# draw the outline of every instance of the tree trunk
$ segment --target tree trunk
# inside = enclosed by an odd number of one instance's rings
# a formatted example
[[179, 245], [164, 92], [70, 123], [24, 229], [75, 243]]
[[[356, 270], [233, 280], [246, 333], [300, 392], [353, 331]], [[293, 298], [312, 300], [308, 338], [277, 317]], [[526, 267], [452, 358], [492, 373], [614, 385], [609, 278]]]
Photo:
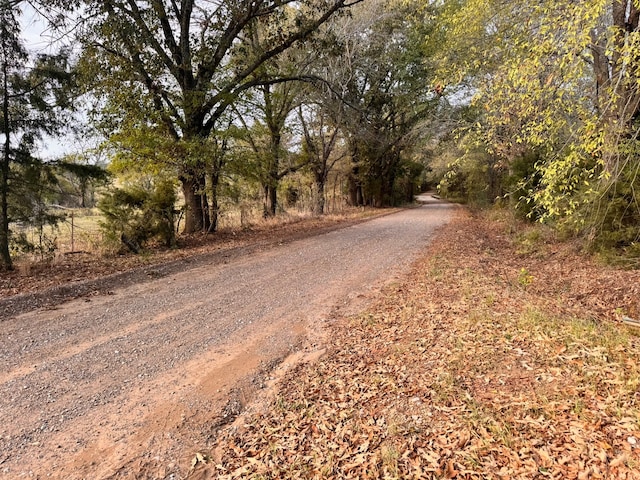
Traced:
[[640, 20], [640, 12], [634, 2], [630, 0], [612, 0], [612, 8], [614, 44], [609, 65], [603, 66], [597, 63], [598, 57], [594, 55], [594, 72], [597, 78], [603, 76], [602, 70], [606, 67], [611, 78], [607, 100], [611, 101], [612, 107], [608, 115], [603, 115], [606, 123], [604, 127], [607, 134], [605, 140], [605, 153], [604, 157], [605, 167], [615, 182], [621, 173], [621, 164], [619, 160], [621, 140], [627, 140], [636, 136], [634, 122], [640, 115], [640, 89], [636, 80], [640, 69], [640, 63], [634, 58], [629, 61], [621, 52], [628, 50], [629, 36], [638, 32]]
[[593, 65], [595, 85], [595, 94], [594, 103], [599, 114], [605, 112], [607, 100], [606, 97], [606, 90], [610, 85], [609, 72], [611, 65], [606, 54], [607, 47], [605, 38], [597, 35], [595, 30], [590, 33], [592, 41], [591, 49], [593, 60]]
[[10, 136], [9, 99], [7, 71], [7, 66], [4, 62], [3, 67], [3, 119], [5, 142], [1, 168], [0, 169], [0, 266], [7, 270], [12, 270], [13, 266], [9, 248], [9, 225], [8, 202], [10, 159]]
[[362, 187], [359, 176], [359, 168], [356, 164], [352, 169], [348, 177], [348, 197], [350, 206], [364, 206], [364, 197]]
[[80, 194], [81, 200], [81, 208], [86, 208], [86, 198], [88, 186], [89, 183], [88, 180], [81, 178], [79, 181]]
[[264, 209], [263, 214], [265, 218], [271, 217], [275, 217], [277, 212], [277, 190], [280, 179], [279, 171], [280, 165], [280, 156], [281, 136], [278, 129], [278, 126], [270, 127], [270, 155], [266, 182], [264, 186], [265, 197], [264, 198]]
[[409, 178], [405, 180], [405, 197], [404, 199], [406, 203], [411, 203], [414, 201], [415, 193], [415, 186], [414, 181], [410, 178]]
[[185, 214], [185, 224], [184, 233], [190, 234], [200, 231], [207, 231], [210, 226], [210, 221], [206, 195], [203, 191], [204, 181], [198, 181], [193, 174], [186, 177], [182, 177], [181, 180], [186, 209]]
[[317, 175], [316, 173], [314, 182], [313, 201], [313, 215], [319, 216], [324, 214], [325, 204], [325, 180], [324, 175]]
[[270, 184], [264, 185], [264, 209], [263, 214], [264, 218], [275, 217], [277, 209], [277, 181]]
[[211, 172], [209, 178], [210, 182], [210, 186], [211, 196], [209, 204], [209, 212], [210, 224], [208, 230], [209, 234], [210, 233], [217, 231], [218, 225], [219, 208], [218, 199], [218, 191], [220, 172], [214, 168]]
[[379, 207], [387, 207], [395, 205], [394, 191], [395, 177], [395, 170], [391, 171], [382, 177], [381, 188], [380, 202]]

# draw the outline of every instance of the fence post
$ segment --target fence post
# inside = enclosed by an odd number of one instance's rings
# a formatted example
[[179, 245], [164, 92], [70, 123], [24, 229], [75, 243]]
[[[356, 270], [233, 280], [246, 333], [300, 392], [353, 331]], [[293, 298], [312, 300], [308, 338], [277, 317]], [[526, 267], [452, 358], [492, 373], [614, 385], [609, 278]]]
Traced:
[[71, 252], [72, 254], [75, 250], [74, 243], [74, 210], [71, 210]]

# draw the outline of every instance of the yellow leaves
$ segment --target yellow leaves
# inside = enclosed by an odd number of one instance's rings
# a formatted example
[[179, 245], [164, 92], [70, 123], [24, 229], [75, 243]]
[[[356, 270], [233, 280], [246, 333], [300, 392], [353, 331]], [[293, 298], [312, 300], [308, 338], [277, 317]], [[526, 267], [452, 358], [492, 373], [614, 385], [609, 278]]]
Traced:
[[[483, 57], [489, 69], [476, 76], [476, 94], [473, 103], [482, 106], [486, 113], [481, 124], [476, 126], [489, 150], [511, 161], [531, 151], [548, 152], [551, 159], [562, 158], [573, 146], [589, 155], [598, 153], [601, 146], [597, 136], [592, 134], [601, 130], [596, 110], [585, 90], [585, 79], [592, 75], [591, 66], [583, 58], [593, 41], [589, 34], [602, 20], [607, 4], [599, 0], [591, 2], [546, 1], [541, 3], [521, 2], [464, 2], [459, 11], [451, 10], [447, 19], [447, 25], [453, 25], [451, 40], [453, 45], [481, 44], [478, 55]], [[566, 190], [560, 179], [543, 186], [537, 199], [551, 216], [575, 212], [575, 204], [565, 204], [564, 200], [576, 190], [575, 185]], [[582, 130], [582, 124], [590, 129], [592, 133]], [[467, 62], [462, 59], [460, 68], [465, 68]], [[451, 55], [446, 68], [451, 69]], [[464, 51], [471, 52], [467, 45]], [[564, 191], [557, 192], [555, 186]]]

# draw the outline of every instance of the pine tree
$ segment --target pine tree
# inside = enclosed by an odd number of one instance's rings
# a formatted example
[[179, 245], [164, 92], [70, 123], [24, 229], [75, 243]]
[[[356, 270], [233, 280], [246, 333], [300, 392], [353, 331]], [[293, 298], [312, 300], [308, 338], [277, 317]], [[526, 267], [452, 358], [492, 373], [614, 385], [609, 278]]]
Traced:
[[49, 185], [56, 180], [52, 168], [34, 156], [36, 141], [44, 134], [51, 135], [61, 131], [65, 119], [59, 113], [68, 103], [68, 89], [70, 78], [66, 51], [55, 55], [40, 55], [32, 59], [20, 38], [19, 2], [8, 0], [0, 0], [0, 100], [2, 104], [2, 113], [0, 119], [1, 158], [0, 171], [0, 269], [12, 269], [13, 265], [10, 253], [11, 224], [17, 221], [40, 225], [56, 220], [42, 208]]

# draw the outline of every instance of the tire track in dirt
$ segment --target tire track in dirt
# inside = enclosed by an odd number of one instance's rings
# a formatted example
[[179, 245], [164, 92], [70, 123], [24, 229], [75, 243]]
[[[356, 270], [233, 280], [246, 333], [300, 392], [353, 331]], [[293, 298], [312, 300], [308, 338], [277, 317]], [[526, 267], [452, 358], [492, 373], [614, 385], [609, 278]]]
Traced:
[[201, 265], [153, 281], [113, 290], [113, 294], [70, 301], [53, 310], [33, 311], [0, 323], [0, 478], [32, 477], [39, 478], [122, 478], [141, 472], [156, 478], [185, 475], [193, 454], [211, 444], [216, 428], [232, 419], [264, 384], [274, 366], [292, 352], [319, 350], [326, 321], [336, 309], [360, 309], [367, 296], [402, 272], [428, 242], [437, 227], [447, 222], [453, 207], [430, 199], [426, 205], [353, 226], [229, 260], [227, 264]]

